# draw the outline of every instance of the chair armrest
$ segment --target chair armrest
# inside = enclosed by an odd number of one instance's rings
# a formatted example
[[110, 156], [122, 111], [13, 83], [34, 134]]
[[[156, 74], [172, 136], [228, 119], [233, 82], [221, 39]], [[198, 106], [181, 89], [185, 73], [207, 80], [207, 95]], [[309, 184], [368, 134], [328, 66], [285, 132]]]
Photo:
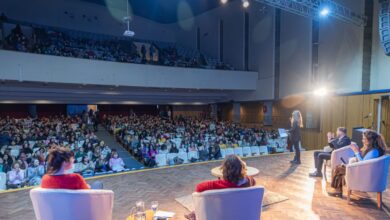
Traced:
[[349, 157], [350, 158], [354, 156], [354, 153], [350, 146], [346, 146], [336, 150], [335, 149], [332, 153], [331, 160], [331, 166], [332, 170], [337, 166], [341, 164], [342, 164], [341, 158], [342, 158], [346, 161], [349, 161]]
[[354, 190], [369, 192], [381, 192], [386, 189], [387, 181], [388, 170], [390, 158], [389, 156], [385, 156], [378, 158], [354, 163], [346, 165], [346, 176], [345, 180], [349, 189]]

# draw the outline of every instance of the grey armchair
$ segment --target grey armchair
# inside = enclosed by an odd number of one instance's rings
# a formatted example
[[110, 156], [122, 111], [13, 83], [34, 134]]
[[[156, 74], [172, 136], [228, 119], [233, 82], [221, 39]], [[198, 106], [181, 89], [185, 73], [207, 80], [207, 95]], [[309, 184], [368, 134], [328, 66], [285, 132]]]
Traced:
[[343, 158], [348, 164], [349, 158], [354, 157], [354, 153], [350, 146], [346, 146], [339, 149], [333, 151], [331, 157], [331, 168], [333, 171], [335, 167], [341, 164], [342, 164], [341, 158]]
[[382, 208], [382, 192], [386, 190], [387, 184], [387, 176], [389, 171], [390, 155], [385, 155], [378, 158], [349, 164], [346, 167], [346, 176], [345, 176], [347, 188], [347, 197], [350, 202], [350, 195], [352, 190], [358, 191], [369, 192], [377, 192], [377, 204], [378, 208]]

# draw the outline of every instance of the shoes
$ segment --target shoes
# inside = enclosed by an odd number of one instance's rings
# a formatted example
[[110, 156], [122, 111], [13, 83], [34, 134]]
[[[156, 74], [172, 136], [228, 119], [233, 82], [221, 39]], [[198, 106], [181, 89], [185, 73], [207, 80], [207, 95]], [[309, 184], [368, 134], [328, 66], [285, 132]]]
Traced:
[[293, 160], [289, 162], [292, 164], [298, 165], [302, 163], [301, 162], [296, 160]]
[[321, 172], [316, 171], [312, 173], [309, 173], [309, 177], [321, 177], [322, 179], [323, 175]]
[[332, 192], [328, 192], [328, 195], [334, 197], [338, 197], [342, 198], [342, 193], [343, 195], [342, 191], [334, 191]]

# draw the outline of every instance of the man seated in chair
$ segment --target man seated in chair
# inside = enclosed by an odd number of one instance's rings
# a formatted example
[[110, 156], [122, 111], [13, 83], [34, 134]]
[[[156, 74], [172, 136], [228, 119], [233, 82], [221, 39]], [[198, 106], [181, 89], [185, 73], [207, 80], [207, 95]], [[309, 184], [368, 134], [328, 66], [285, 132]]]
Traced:
[[324, 160], [328, 160], [332, 157], [331, 156], [333, 150], [341, 148], [347, 146], [351, 144], [351, 140], [346, 134], [347, 131], [345, 127], [341, 127], [337, 128], [337, 135], [338, 136], [334, 137], [334, 133], [328, 132], [327, 135], [329, 146], [324, 148], [324, 151], [315, 151], [314, 154], [314, 160], [316, 171], [313, 171], [315, 172], [309, 174], [310, 177], [323, 177], [322, 172], [322, 168]]

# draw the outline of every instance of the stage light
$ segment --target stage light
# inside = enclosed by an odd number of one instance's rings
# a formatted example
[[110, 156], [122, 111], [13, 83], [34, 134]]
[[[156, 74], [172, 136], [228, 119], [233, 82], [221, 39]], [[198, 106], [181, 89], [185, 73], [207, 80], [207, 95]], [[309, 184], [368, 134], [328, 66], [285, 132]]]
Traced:
[[314, 91], [314, 95], [319, 96], [325, 96], [329, 93], [328, 92], [326, 88], [320, 88]]
[[330, 9], [327, 7], [323, 7], [322, 10], [321, 8], [319, 13], [321, 17], [325, 17], [329, 15], [330, 13]]
[[249, 6], [250, 5], [248, 0], [242, 0], [242, 5], [244, 8], [248, 8]]
[[222, 0], [220, 2], [223, 4], [225, 4], [229, 1], [227, 0]]

